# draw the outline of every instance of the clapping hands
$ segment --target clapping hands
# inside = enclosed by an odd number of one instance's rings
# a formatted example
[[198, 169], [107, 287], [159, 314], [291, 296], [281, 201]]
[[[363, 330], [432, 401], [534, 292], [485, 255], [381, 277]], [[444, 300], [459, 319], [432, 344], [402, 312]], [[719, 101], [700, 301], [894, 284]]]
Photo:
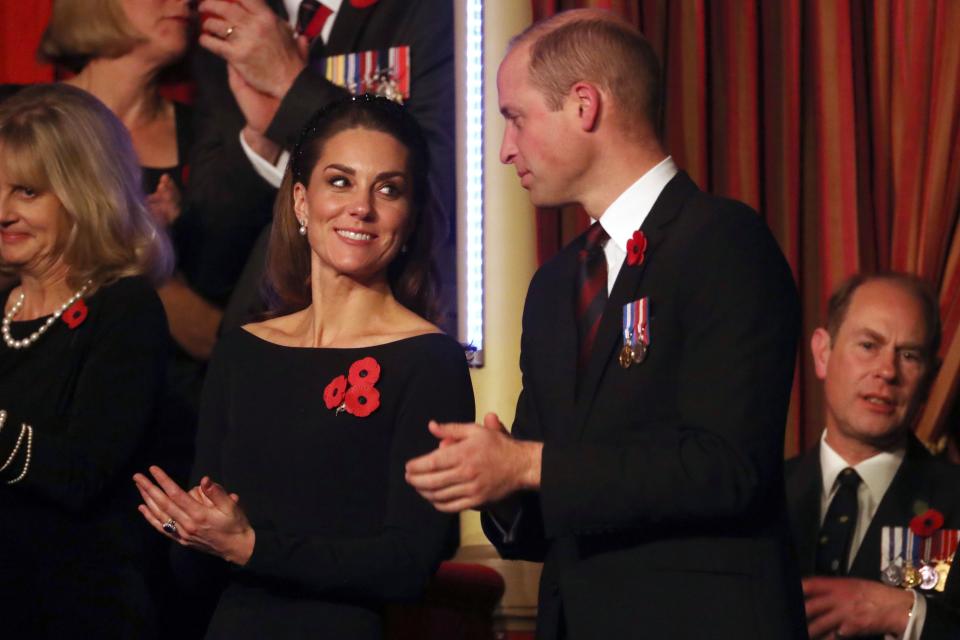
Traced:
[[133, 479], [145, 503], [137, 508], [150, 525], [164, 536], [184, 546], [216, 556], [238, 565], [245, 565], [252, 555], [255, 542], [255, 533], [239, 503], [238, 495], [227, 492], [224, 488], [207, 477], [202, 478], [200, 484], [186, 493], [159, 467], [151, 466], [149, 470], [156, 484], [143, 474], [135, 474]]

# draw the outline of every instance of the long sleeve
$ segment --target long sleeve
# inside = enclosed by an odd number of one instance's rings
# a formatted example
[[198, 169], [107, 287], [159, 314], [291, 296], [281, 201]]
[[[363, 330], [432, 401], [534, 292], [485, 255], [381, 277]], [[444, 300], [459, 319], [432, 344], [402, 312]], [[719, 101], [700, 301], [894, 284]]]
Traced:
[[[3, 491], [30, 491], [71, 511], [81, 511], [98, 500], [113, 486], [119, 475], [128, 471], [136, 453], [147, 444], [163, 384], [167, 341], [167, 330], [163, 309], [155, 293], [141, 279], [126, 279], [104, 289], [88, 301], [89, 314], [85, 322], [73, 330], [57, 327], [61, 333], [72, 331], [64, 340], [64, 348], [56, 353], [44, 375], [66, 383], [55, 394], [43, 399], [46, 406], [33, 410], [26, 406], [9, 411], [6, 427], [0, 433], [0, 457], [6, 460], [23, 423], [33, 426], [32, 454], [28, 472], [22, 481]], [[0, 479], [8, 480], [20, 473], [26, 451], [25, 442]], [[51, 415], [50, 405], [64, 408]], [[29, 376], [34, 372], [23, 368], [20, 375]], [[46, 334], [41, 340], [54, 337]]]
[[440, 359], [422, 354], [423, 362], [406, 382], [401, 407], [395, 419], [395, 429], [389, 453], [388, 487], [384, 522], [380, 531], [368, 537], [330, 537], [299, 534], [257, 527], [254, 554], [242, 571], [295, 584], [312, 592], [326, 596], [370, 598], [388, 600], [404, 599], [418, 596], [442, 558], [452, 529], [456, 524], [455, 517], [439, 513], [404, 481], [404, 468], [407, 461], [436, 447], [436, 441], [426, 428], [429, 420], [464, 422], [474, 420], [473, 393], [462, 353], [452, 346]]

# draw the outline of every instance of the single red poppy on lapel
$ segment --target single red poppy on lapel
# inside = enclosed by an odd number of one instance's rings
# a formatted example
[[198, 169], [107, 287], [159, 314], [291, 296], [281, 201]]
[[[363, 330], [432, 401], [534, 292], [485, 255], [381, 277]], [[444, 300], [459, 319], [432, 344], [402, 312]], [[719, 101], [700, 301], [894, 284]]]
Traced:
[[943, 526], [944, 520], [943, 514], [936, 510], [931, 508], [925, 512], [914, 517], [910, 523], [910, 528], [915, 535], [924, 538], [931, 536]]
[[332, 409], [340, 406], [343, 402], [347, 384], [346, 378], [342, 375], [339, 375], [330, 382], [326, 387], [323, 394], [325, 404], [328, 409]]
[[627, 244], [627, 262], [628, 266], [637, 266], [643, 263], [647, 246], [647, 240], [645, 234], [640, 230], [636, 230]]
[[84, 322], [88, 314], [88, 308], [83, 299], [79, 298], [65, 310], [62, 316], [62, 320], [67, 324], [70, 329], [74, 329]]
[[355, 8], [362, 9], [369, 7], [377, 3], [378, 0], [350, 0], [350, 4]]
[[373, 386], [380, 378], [381, 368], [378, 362], [372, 357], [365, 357], [353, 363], [349, 370], [348, 378], [351, 385], [368, 386]]
[[373, 386], [360, 385], [351, 387], [346, 393], [344, 403], [347, 412], [357, 417], [365, 417], [369, 415], [379, 407], [380, 403], [380, 394]]

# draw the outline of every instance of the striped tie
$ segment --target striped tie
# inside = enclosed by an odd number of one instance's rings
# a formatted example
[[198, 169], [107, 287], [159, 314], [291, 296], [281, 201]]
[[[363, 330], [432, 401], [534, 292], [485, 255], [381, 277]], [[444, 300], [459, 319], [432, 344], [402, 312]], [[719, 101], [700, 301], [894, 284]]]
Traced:
[[304, 35], [312, 42], [321, 33], [326, 22], [332, 13], [331, 9], [317, 0], [303, 0], [299, 8], [297, 16], [297, 33]]
[[607, 299], [607, 266], [603, 248], [609, 236], [599, 223], [594, 223], [587, 233], [585, 245], [579, 254], [579, 264], [577, 284], [576, 311], [579, 348], [578, 367], [582, 370], [588, 361], [596, 336]]

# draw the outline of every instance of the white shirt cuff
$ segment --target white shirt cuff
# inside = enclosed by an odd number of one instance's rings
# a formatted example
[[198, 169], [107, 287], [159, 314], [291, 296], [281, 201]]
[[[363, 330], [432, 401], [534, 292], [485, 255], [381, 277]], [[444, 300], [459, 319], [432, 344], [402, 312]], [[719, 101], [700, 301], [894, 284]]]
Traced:
[[279, 188], [289, 160], [289, 151], [282, 151], [275, 165], [271, 163], [256, 153], [246, 142], [241, 131], [239, 137], [241, 146], [256, 172], [267, 182], [275, 188]]
[[927, 603], [926, 598], [914, 589], [912, 591], [914, 598], [913, 607], [906, 627], [902, 636], [886, 635], [886, 640], [919, 640], [921, 636], [925, 620], [925, 616], [927, 611]]

